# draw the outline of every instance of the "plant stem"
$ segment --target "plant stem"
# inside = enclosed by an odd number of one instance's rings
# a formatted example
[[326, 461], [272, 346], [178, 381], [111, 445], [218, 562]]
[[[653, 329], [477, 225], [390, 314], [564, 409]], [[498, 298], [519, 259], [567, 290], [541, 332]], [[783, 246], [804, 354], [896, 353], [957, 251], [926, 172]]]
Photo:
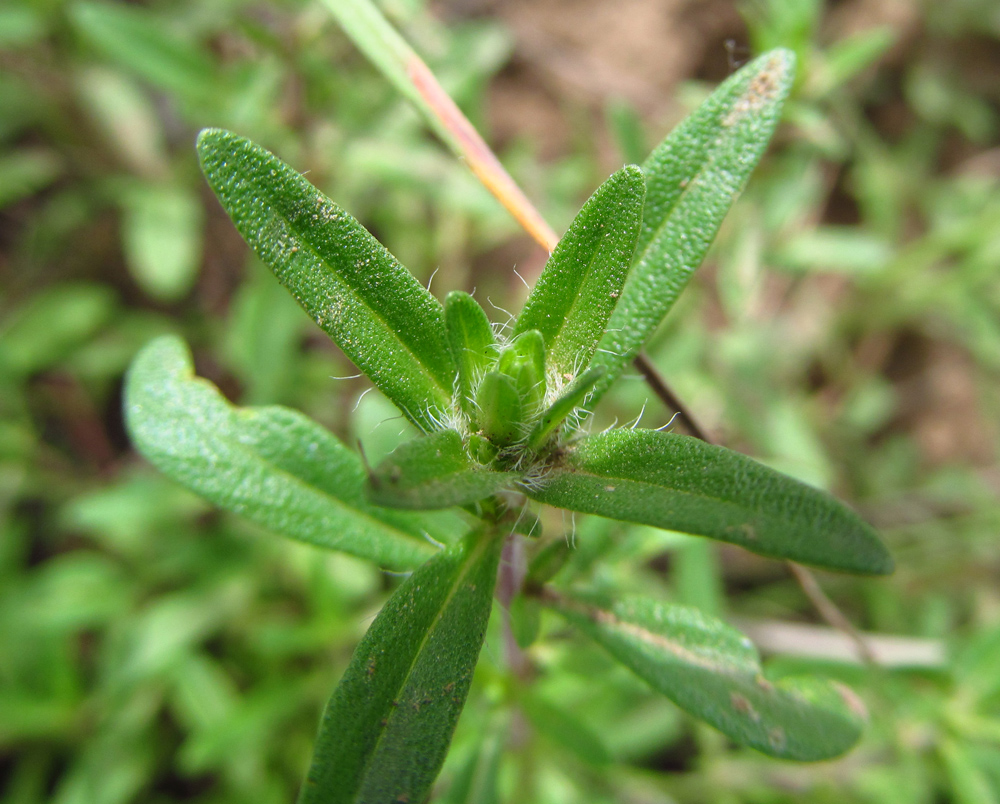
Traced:
[[[538, 244], [551, 253], [560, 239], [512, 178], [480, 135], [446, 92], [426, 65], [369, 0], [322, 0], [352, 40], [401, 93], [415, 105], [438, 135], [535, 240]], [[810, 571], [792, 562], [786, 562], [806, 595], [827, 622], [853, 639], [866, 662], [872, 663], [873, 655], [863, 638], [839, 609], [825, 594]], [[708, 443], [714, 442], [656, 370], [645, 354], [640, 352], [633, 362], [651, 388], [669, 409], [676, 411], [686, 430], [693, 436]], [[498, 596], [507, 609], [523, 578], [515, 579], [517, 534], [512, 534], [505, 545], [498, 583]], [[508, 613], [505, 619], [505, 643], [511, 668], [517, 674], [528, 670], [526, 658], [513, 638]], [[513, 590], [506, 601], [500, 595], [506, 584]]]
[[[355, 44], [379, 70], [422, 114], [435, 132], [460, 160], [464, 161], [485, 187], [491, 192], [542, 248], [551, 253], [560, 239], [504, 168], [494, 153], [446, 92], [427, 66], [369, 0], [323, 0], [325, 4]], [[656, 372], [645, 355], [641, 352], [635, 359], [636, 367], [667, 406], [678, 412], [688, 431], [700, 439], [710, 441], [683, 404]]]
[[788, 561], [787, 566], [809, 600], [828, 624], [848, 636], [856, 646], [860, 658], [868, 665], [874, 665], [877, 661], [872, 649], [865, 637], [856, 629], [849, 619], [829, 597], [824, 592], [814, 574], [806, 568], [794, 562]]
[[504, 651], [507, 664], [513, 676], [523, 681], [528, 679], [532, 673], [531, 663], [526, 654], [517, 643], [513, 633], [511, 620], [510, 607], [516, 595], [520, 592], [527, 573], [527, 563], [523, 537], [512, 531], [505, 541], [500, 560], [496, 590], [496, 597], [503, 610], [503, 629]]

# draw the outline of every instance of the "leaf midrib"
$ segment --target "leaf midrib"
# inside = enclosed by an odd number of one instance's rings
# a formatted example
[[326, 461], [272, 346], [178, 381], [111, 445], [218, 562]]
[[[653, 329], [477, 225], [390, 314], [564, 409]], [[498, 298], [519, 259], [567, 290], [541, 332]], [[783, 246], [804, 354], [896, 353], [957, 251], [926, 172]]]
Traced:
[[[549, 351], [554, 353], [562, 345], [563, 337], [566, 331], [568, 322], [578, 309], [581, 303], [581, 293], [587, 281], [591, 278], [606, 235], [603, 235], [597, 238], [597, 243], [585, 268], [581, 273], [580, 278], [576, 286], [573, 298], [566, 312], [562, 317], [552, 339], [552, 345]], [[580, 370], [585, 369], [587, 365], [583, 365]], [[612, 237], [616, 234], [612, 231]], [[569, 369], [573, 368], [572, 364]]]
[[[484, 551], [492, 546], [492, 540], [497, 538], [494, 533], [481, 538], [469, 552], [445, 599], [435, 615], [431, 624], [421, 639], [410, 663], [405, 676], [396, 689], [396, 692], [405, 689], [426, 646], [452, 601], [468, 575], [471, 567], [475, 565]], [[359, 776], [359, 783], [352, 794], [352, 801], [358, 802], [357, 796], [369, 778], [369, 770], [381, 744], [398, 710], [393, 708], [386, 720], [362, 767]]]
[[635, 479], [615, 474], [597, 474], [593, 472], [575, 468], [563, 471], [566, 475], [581, 476], [596, 480], [611, 480], [634, 484], [644, 489], [648, 488], [668, 491], [688, 498], [697, 500], [704, 499], [727, 505], [732, 505], [751, 512], [764, 513], [758, 509], [753, 509], [727, 499], [708, 494], [702, 494], [681, 490], [668, 486]]
[[661, 221], [656, 227], [651, 229], [653, 233], [640, 256], [633, 260], [633, 265], [637, 266], [644, 262], [647, 256], [657, 242], [665, 228], [667, 227], [678, 207], [680, 207], [699, 181], [703, 174], [709, 170], [715, 163], [719, 154], [723, 149], [723, 142], [721, 137], [716, 137], [714, 142], [709, 146], [705, 159], [696, 171], [688, 176], [680, 179], [678, 183], [685, 182], [675, 201], [664, 215]]
[[[272, 474], [280, 476], [292, 482], [295, 486], [315, 493], [335, 506], [356, 514], [367, 523], [402, 538], [409, 544], [422, 550], [429, 550], [428, 559], [439, 552], [428, 543], [426, 547], [417, 537], [374, 517], [371, 513], [356, 507], [332, 495], [266, 458], [249, 446], [231, 436], [213, 434], [214, 438], [218, 438], [242, 455], [247, 456], [264, 465]], [[205, 389], [218, 393], [212, 384], [192, 374], [185, 378], [187, 382], [199, 384]], [[183, 415], [195, 422], [198, 430], [202, 430], [197, 417], [185, 410]], [[227, 413], [231, 417], [236, 412], [230, 409]], [[168, 453], [174, 456], [178, 453]]]
[[587, 618], [599, 628], [603, 626], [619, 628], [627, 634], [636, 637], [644, 643], [664, 650], [683, 663], [701, 668], [717, 674], [732, 677], [748, 676], [752, 679], [761, 669], [759, 662], [742, 667], [735, 661], [729, 666], [713, 663], [711, 659], [683, 646], [678, 641], [652, 631], [648, 628], [635, 622], [623, 619], [611, 609], [597, 607], [575, 599], [561, 598], [559, 604]]
[[[324, 267], [328, 271], [340, 277], [346, 286], [350, 289], [352, 294], [378, 321], [385, 331], [389, 333], [418, 364], [425, 369], [433, 384], [443, 395], [446, 400], [450, 398], [448, 391], [441, 383], [435, 373], [414, 350], [410, 345], [401, 339], [398, 332], [394, 329], [381, 312], [372, 307], [351, 281], [346, 276], [335, 270], [313, 243], [291, 219], [282, 212], [279, 216], [284, 219], [289, 228], [296, 237], [306, 244], [309, 250]], [[319, 195], [330, 204], [337, 205], [333, 201], [328, 199], [316, 190]], [[275, 196], [271, 193], [270, 197], [272, 205]], [[390, 259], [395, 260], [390, 253]], [[432, 295], [431, 300], [436, 301]], [[294, 254], [291, 259], [295, 259]]]
[[[724, 150], [724, 137], [715, 136], [713, 143], [708, 146], [706, 156], [697, 170], [689, 175], [678, 180], [678, 184], [685, 181], [675, 201], [666, 212], [657, 226], [651, 228], [652, 234], [642, 252], [633, 259], [632, 266], [638, 266], [643, 263], [669, 223], [674, 214], [694, 188], [703, 174], [711, 168], [716, 162], [720, 153]], [[746, 89], [733, 98], [730, 103], [720, 107], [719, 114], [720, 119], [724, 117], [724, 112], [732, 110], [741, 98], [746, 95]], [[643, 171], [647, 173], [648, 160], [642, 167]], [[615, 312], [627, 306], [619, 304], [616, 308]], [[752, 77], [748, 83], [752, 83]]]

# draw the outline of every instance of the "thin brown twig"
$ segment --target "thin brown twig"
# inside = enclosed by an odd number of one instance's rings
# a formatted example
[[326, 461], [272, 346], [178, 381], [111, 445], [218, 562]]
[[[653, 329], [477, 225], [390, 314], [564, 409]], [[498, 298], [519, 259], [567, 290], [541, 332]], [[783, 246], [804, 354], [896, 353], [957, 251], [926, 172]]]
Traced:
[[670, 388], [644, 352], [640, 352], [634, 360], [634, 365], [654, 392], [668, 409], [675, 411], [682, 424], [689, 434], [708, 443], [714, 443], [707, 433], [699, 424], [680, 399]]
[[858, 651], [859, 656], [866, 664], [873, 665], [878, 663], [874, 653], [864, 636], [858, 631], [847, 617], [831, 599], [824, 592], [814, 574], [806, 568], [788, 560], [786, 564], [807, 597], [823, 618], [829, 625], [841, 631], [852, 640]]

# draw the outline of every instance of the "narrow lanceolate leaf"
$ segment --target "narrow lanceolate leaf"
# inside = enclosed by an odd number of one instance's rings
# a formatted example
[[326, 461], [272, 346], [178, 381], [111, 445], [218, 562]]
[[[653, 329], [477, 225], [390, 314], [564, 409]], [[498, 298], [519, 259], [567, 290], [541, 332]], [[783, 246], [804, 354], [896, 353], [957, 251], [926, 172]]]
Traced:
[[786, 50], [774, 50], [755, 59], [727, 80], [656, 148], [642, 167], [647, 185], [641, 230], [635, 252], [635, 262], [594, 361], [610, 369], [597, 390], [600, 394], [615, 380], [663, 318], [704, 257], [724, 217], [762, 155], [772, 135], [794, 77], [794, 54]]
[[445, 320], [447, 336], [457, 368], [459, 402], [464, 412], [474, 422], [476, 418], [474, 393], [479, 381], [486, 372], [489, 366], [496, 362], [498, 347], [489, 321], [481, 306], [468, 294], [461, 291], [451, 291], [445, 299]]
[[534, 449], [539, 449], [564, 421], [576, 410], [585, 404], [588, 396], [606, 371], [603, 367], [595, 367], [585, 371], [573, 381], [551, 405], [544, 411], [535, 425], [528, 439], [529, 446]]
[[442, 307], [420, 283], [358, 222], [322, 194], [293, 169], [251, 141], [222, 130], [208, 129], [199, 134], [198, 147], [202, 170], [222, 204], [247, 242], [322, 329], [338, 344], [345, 353], [420, 429], [434, 430], [434, 410], [447, 410], [455, 379], [455, 367], [445, 333]]
[[446, 430], [424, 437], [415, 439], [400, 446], [381, 463], [369, 477], [368, 490], [369, 497], [376, 505], [408, 509], [437, 509], [476, 502], [514, 484], [520, 476], [506, 472], [497, 472], [480, 465], [470, 458], [461, 436], [455, 430]]
[[710, 723], [735, 741], [779, 758], [807, 761], [827, 759], [844, 753], [859, 739], [866, 717], [863, 705], [847, 687], [813, 678], [788, 678], [772, 683], [763, 677], [757, 653], [751, 642], [732, 628], [694, 609], [636, 597], [611, 601], [595, 596], [548, 593], [544, 602], [571, 621], [644, 680], [689, 713]]
[[560, 374], [574, 376], [588, 365], [622, 292], [639, 234], [645, 188], [642, 171], [631, 164], [613, 174], [584, 205], [557, 246], [529, 297], [515, 325], [514, 335], [536, 328], [544, 336], [548, 365]]
[[757, 553], [833, 569], [868, 574], [892, 572], [892, 559], [874, 531], [843, 504], [822, 491], [800, 483], [741, 454], [685, 436], [648, 430], [614, 430], [580, 440], [566, 450], [541, 487], [524, 490], [532, 498], [555, 506], [731, 542]]
[[359, 459], [327, 431], [299, 413], [282, 407], [237, 408], [229, 404], [212, 384], [194, 376], [190, 355], [181, 340], [169, 335], [153, 341], [139, 353], [129, 372], [125, 390], [126, 422], [137, 449], [168, 476], [217, 505], [291, 538], [369, 559], [391, 569], [410, 569], [432, 556], [436, 548], [421, 534], [427, 523], [413, 515], [376, 509], [364, 499], [365, 472]]
[[299, 804], [386, 804], [425, 801], [446, 754], [460, 712], [464, 704], [483, 639], [489, 614], [502, 540], [491, 534], [478, 533], [441, 553], [414, 573], [397, 591], [372, 623], [326, 708], [312, 764]]

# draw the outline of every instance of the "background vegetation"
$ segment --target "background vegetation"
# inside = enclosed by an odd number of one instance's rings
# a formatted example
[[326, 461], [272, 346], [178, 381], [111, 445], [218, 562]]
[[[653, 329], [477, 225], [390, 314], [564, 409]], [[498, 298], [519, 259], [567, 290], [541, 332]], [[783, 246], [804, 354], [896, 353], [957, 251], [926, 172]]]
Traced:
[[[888, 580], [821, 575], [823, 586], [860, 629], [920, 641], [878, 642], [879, 668], [850, 662], [850, 642], [825, 647], [832, 632], [782, 564], [673, 534], [547, 513], [546, 528], [573, 531], [579, 562], [595, 580], [647, 590], [734, 620], [772, 653], [771, 668], [818, 671], [849, 682], [870, 707], [872, 725], [858, 750], [836, 762], [796, 767], [738, 748], [690, 720], [553, 620], [531, 655], [537, 673], [530, 704], [510, 729], [501, 779], [502, 800], [549, 802], [1000, 802], [1000, 469], [997, 460], [1000, 395], [1000, 7], [989, 1], [680, 0], [665, 1], [517, 0], [394, 0], [383, 4], [558, 230], [610, 170], [644, 154], [712, 86], [755, 52], [781, 44], [799, 52], [802, 75], [775, 144], [728, 220], [710, 258], [651, 346], [651, 357], [714, 438], [844, 497], [882, 530], [899, 568]], [[475, 289], [503, 322], [524, 296], [545, 257], [348, 43], [318, 2], [225, 0], [133, 3], [8, 0], [0, 10], [0, 788], [7, 802], [290, 802], [308, 763], [319, 713], [360, 636], [396, 581], [357, 561], [277, 539], [188, 495], [138, 459], [123, 434], [120, 393], [123, 373], [135, 350], [159, 332], [179, 332], [194, 346], [200, 371], [241, 404], [280, 402], [305, 411], [377, 459], [402, 438], [395, 410], [354, 375], [354, 370], [249, 253], [199, 176], [192, 141], [203, 125], [227, 126], [277, 152], [361, 220], [434, 290]], [[440, 785], [441, 796], [483, 734], [508, 677], [497, 635], [490, 637]], [[660, 426], [670, 415], [638, 378], [604, 401], [597, 419]]]

